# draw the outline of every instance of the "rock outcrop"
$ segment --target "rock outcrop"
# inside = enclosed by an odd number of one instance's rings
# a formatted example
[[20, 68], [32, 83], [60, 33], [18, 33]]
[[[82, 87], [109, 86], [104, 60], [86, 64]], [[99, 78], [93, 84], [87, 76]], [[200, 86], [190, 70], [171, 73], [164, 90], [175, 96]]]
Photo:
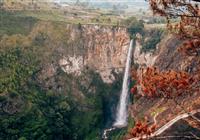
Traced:
[[142, 47], [141, 43], [142, 37], [140, 34], [137, 34], [136, 37], [136, 41], [134, 53], [134, 63], [138, 64], [141, 67], [145, 66], [146, 67], [148, 66], [149, 67], [153, 66], [156, 60], [158, 55], [154, 52], [142, 52]]

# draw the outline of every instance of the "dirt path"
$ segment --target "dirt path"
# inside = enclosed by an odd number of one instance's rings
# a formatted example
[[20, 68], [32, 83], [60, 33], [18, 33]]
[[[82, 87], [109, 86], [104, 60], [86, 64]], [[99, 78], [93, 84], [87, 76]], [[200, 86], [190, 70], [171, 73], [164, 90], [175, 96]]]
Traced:
[[186, 113], [179, 115], [175, 118], [170, 121], [163, 126], [152, 134], [150, 136], [144, 135], [141, 137], [138, 137], [130, 139], [128, 140], [140, 140], [142, 138], [142, 139], [151, 138], [157, 136], [161, 134], [166, 130], [169, 128], [175, 123], [180, 120], [188, 117], [200, 112], [200, 109], [199, 109], [192, 111], [188, 113]]

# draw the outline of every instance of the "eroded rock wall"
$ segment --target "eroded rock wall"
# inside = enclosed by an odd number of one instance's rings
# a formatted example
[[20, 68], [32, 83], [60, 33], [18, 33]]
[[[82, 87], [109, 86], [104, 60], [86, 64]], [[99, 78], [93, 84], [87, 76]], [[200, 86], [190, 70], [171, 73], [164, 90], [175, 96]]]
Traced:
[[117, 27], [104, 26], [90, 25], [81, 25], [77, 26], [69, 25], [66, 27], [69, 31], [69, 43], [71, 48], [73, 48], [73, 52], [70, 54], [64, 54], [60, 61], [66, 63], [66, 65], [60, 64], [65, 72], [70, 73], [80, 74], [81, 70], [86, 66], [95, 70], [100, 73], [101, 77], [105, 82], [110, 83], [115, 79], [112, 74], [113, 69], [117, 73], [122, 71], [126, 61], [126, 58], [130, 40], [127, 32], [125, 28]]

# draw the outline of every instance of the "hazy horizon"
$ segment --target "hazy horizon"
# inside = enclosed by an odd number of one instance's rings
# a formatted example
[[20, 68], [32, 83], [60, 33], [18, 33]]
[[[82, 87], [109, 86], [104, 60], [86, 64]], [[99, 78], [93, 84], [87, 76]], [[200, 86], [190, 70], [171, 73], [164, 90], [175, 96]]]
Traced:
[[[140, 9], [148, 9], [148, 3], [144, 0], [79, 0], [79, 2], [86, 2], [90, 3], [90, 6], [97, 7], [101, 8], [110, 7], [113, 5], [126, 5], [130, 8], [129, 9], [133, 8], [133, 10]], [[54, 1], [61, 2], [75, 3], [78, 1], [76, 0], [56, 0]]]

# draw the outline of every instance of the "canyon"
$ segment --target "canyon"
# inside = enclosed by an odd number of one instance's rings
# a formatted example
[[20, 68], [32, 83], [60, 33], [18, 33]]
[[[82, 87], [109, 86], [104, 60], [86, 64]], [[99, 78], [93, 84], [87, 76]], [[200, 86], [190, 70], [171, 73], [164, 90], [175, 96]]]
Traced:
[[[132, 61], [138, 66], [138, 75], [141, 75], [141, 68], [152, 67], [156, 67], [162, 71], [172, 70], [181, 71], [186, 71], [191, 73], [195, 72], [196, 68], [195, 63], [195, 58], [191, 56], [192, 57], [187, 57], [182, 54], [178, 52], [178, 48], [183, 40], [178, 39], [175, 35], [171, 35], [169, 34], [165, 35], [163, 39], [156, 45], [156, 49], [148, 52], [142, 52], [142, 44], [141, 39], [145, 40], [145, 37], [138, 33], [136, 37], [134, 48]], [[104, 32], [101, 36], [97, 36], [98, 39], [94, 38], [96, 44], [92, 51], [90, 49], [88, 52], [89, 54], [88, 59], [85, 64], [89, 64], [88, 66], [96, 69], [100, 74], [103, 81], [107, 83], [111, 83], [115, 80], [114, 76], [111, 72], [113, 69], [116, 73], [119, 72], [123, 72], [128, 51], [128, 42], [130, 42], [126, 29], [120, 30], [120, 28], [116, 30], [119, 32], [108, 35]], [[157, 127], [159, 128], [173, 119], [177, 116], [188, 111], [198, 109], [199, 105], [198, 104], [200, 97], [196, 92], [191, 95], [184, 95], [184, 97], [179, 97], [175, 100], [179, 103], [177, 104], [173, 100], [159, 99], [148, 99], [144, 97], [135, 96], [135, 101], [133, 105], [129, 105], [129, 113], [131, 117], [135, 120], [139, 120], [143, 118], [143, 116], [147, 117], [150, 123], [156, 114]], [[184, 130], [180, 130], [179, 134], [184, 133], [188, 133]], [[96, 32], [97, 27], [93, 26], [96, 28], [92, 31]], [[108, 30], [110, 33], [110, 29], [106, 28], [104, 31]], [[174, 110], [170, 109], [173, 105]], [[117, 33], [119, 35], [112, 36]], [[183, 106], [186, 109], [182, 110]], [[109, 41], [106, 43], [103, 41]], [[95, 60], [91, 59], [95, 57]], [[190, 127], [194, 127], [192, 124]], [[163, 136], [167, 135], [167, 133], [164, 135]], [[97, 40], [100, 42], [96, 42]], [[187, 125], [184, 127], [188, 127]]]
[[[71, 138], [76, 139], [84, 137], [86, 139], [100, 138], [104, 128], [112, 125], [116, 117], [116, 107], [118, 102], [122, 84], [122, 79], [124, 72], [130, 41], [130, 35], [125, 27], [117, 26], [95, 25], [73, 24], [69, 24], [62, 22], [44, 21], [40, 20], [36, 22], [32, 19], [28, 20], [35, 23], [30, 27], [30, 23], [23, 27], [27, 30], [26, 34], [9, 32], [0, 36], [0, 40], [2, 64], [4, 68], [1, 76], [6, 79], [1, 81], [3, 86], [1, 87], [0, 114], [2, 118], [1, 123], [2, 123], [0, 135], [5, 137], [9, 135], [12, 138], [27, 137], [30, 135], [37, 138], [39, 136], [31, 135], [29, 125], [33, 123], [36, 128], [42, 128], [41, 132], [45, 131], [45, 138], [49, 137], [51, 131], [57, 132], [55, 136], [49, 139], [54, 139], [57, 135], [61, 136], [60, 132], [64, 132], [62, 128], [59, 132], [55, 131], [55, 127], [59, 129], [69, 123], [69, 129], [63, 129], [69, 133], [61, 135], [65, 138]], [[138, 66], [137, 75], [140, 76], [143, 68], [156, 66], [159, 70], [164, 71], [170, 70], [185, 71], [191, 73], [196, 72], [196, 62], [193, 56], [187, 57], [178, 52], [179, 44], [184, 41], [173, 35], [167, 34], [157, 43], [155, 48], [148, 51], [143, 51], [143, 47], [148, 39], [153, 37], [146, 36], [137, 32], [133, 47], [131, 68]], [[192, 93], [194, 94], [181, 96], [175, 99], [178, 104], [172, 100], [168, 100], [160, 98], [152, 99], [138, 95], [134, 95], [133, 103], [128, 105], [128, 111], [129, 119], [137, 121], [142, 119], [147, 118], [150, 124], [154, 123], [156, 117], [158, 129], [160, 128], [181, 114], [195, 110], [199, 108], [200, 96], [196, 93]], [[7, 131], [3, 127], [13, 126], [18, 127], [18, 123], [23, 124], [19, 130]], [[192, 121], [187, 120], [189, 127], [195, 127]], [[34, 123], [37, 119], [42, 122], [42, 126]], [[23, 131], [23, 126], [29, 128]], [[23, 122], [25, 117], [28, 123]], [[30, 117], [33, 122], [28, 122]], [[149, 28], [143, 31], [148, 32]], [[36, 112], [36, 116], [31, 112]], [[15, 119], [20, 122], [14, 122]], [[6, 121], [3, 119], [11, 119]], [[61, 124], [53, 124], [58, 122]]]

